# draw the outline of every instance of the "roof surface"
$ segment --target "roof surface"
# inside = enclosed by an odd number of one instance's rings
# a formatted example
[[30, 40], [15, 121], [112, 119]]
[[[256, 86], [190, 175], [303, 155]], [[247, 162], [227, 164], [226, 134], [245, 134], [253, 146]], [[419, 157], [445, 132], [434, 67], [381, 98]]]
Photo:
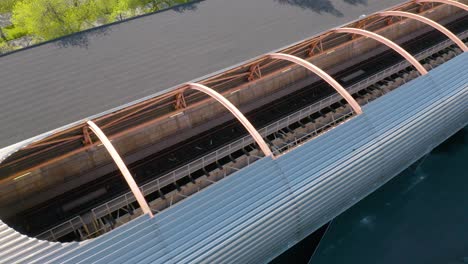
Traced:
[[158, 93], [173, 86], [211, 73], [308, 37], [358, 18], [361, 14], [369, 14], [404, 1], [388, 0], [384, 2], [376, 0], [235, 0], [205, 0], [182, 12], [170, 10], [101, 28], [0, 57], [0, 149], [23, 140], [150, 95]]
[[0, 262], [41, 263], [124, 263], [128, 262], [149, 263], [264, 263], [278, 255], [354, 204], [417, 160], [468, 123], [468, 110], [463, 103], [468, 100], [468, 68], [464, 67], [468, 59], [468, 53], [464, 53], [430, 71], [427, 75], [415, 79], [363, 106], [363, 114], [355, 117], [314, 139], [273, 160], [269, 157], [264, 158], [180, 202], [151, 218], [145, 215], [97, 238], [80, 243], [63, 244], [42, 242], [19, 235], [0, 221]]

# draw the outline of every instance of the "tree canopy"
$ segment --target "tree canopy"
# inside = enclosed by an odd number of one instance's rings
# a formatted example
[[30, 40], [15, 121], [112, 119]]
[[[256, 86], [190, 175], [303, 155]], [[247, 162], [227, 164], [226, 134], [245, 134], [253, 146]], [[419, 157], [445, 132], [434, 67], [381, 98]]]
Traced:
[[23, 0], [16, 4], [13, 10], [12, 23], [18, 28], [22, 28], [31, 34], [46, 39], [53, 38], [79, 31], [81, 28], [80, 22], [77, 17], [81, 16], [73, 11], [79, 11], [81, 14], [81, 9], [77, 8], [72, 5], [67, 5], [67, 3], [62, 0]]
[[18, 0], [0, 0], [0, 14], [4, 13], [8, 13], [11, 12], [14, 6], [17, 1]]
[[47, 40], [55, 38], [94, 27], [99, 20], [102, 23], [107, 23], [136, 15], [137, 10], [141, 13], [155, 11], [175, 5], [190, 2], [190, 0], [0, 0], [1, 1], [14, 1], [15, 3], [12, 9], [12, 22], [16, 28], [42, 40]]

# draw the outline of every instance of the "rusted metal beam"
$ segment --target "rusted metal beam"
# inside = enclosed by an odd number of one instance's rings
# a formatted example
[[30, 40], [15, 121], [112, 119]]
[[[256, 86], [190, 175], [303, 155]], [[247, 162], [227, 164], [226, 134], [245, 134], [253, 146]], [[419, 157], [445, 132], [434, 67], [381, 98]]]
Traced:
[[[265, 69], [270, 66], [276, 63], [274, 60], [272, 60], [268, 62], [261, 65], [260, 64], [260, 69]], [[263, 76], [265, 76], [264, 74]]]
[[183, 92], [180, 92], [176, 94], [176, 98], [175, 109], [178, 110], [185, 109], [187, 106]]
[[116, 116], [121, 115], [119, 114], [128, 115], [125, 113], [136, 113], [131, 111], [135, 110], [137, 112], [141, 110], [143, 108], [147, 106], [156, 104], [161, 102], [162, 101], [173, 97], [176, 93], [175, 91], [171, 91], [166, 94], [152, 98], [149, 99], [139, 103], [129, 106], [123, 109], [121, 109], [115, 112], [94, 119], [94, 122], [99, 122], [102, 124], [101, 127], [108, 127], [110, 123], [114, 123], [112, 119]]
[[364, 29], [367, 23], [367, 21], [370, 19], [366, 18], [368, 19], [363, 19], [356, 22], [354, 26], [355, 28]]
[[259, 79], [263, 76], [262, 75], [259, 64], [253, 64], [255, 65], [250, 66], [248, 78], [247, 77], [248, 81], [252, 81], [254, 80]]
[[32, 144], [25, 147], [22, 149], [31, 149], [45, 146], [63, 142], [67, 142], [82, 138], [84, 136], [80, 135], [76, 135], [78, 136], [73, 136], [59, 139], [55, 140], [48, 141], [35, 144]]
[[463, 9], [466, 11], [468, 11], [468, 5], [463, 4], [463, 3], [452, 0], [414, 0], [415, 3], [426, 3], [424, 2], [431, 3], [440, 3], [455, 6], [459, 8]]
[[308, 53], [307, 53], [309, 57], [313, 56], [317, 54], [315, 51], [316, 49], [319, 53], [323, 52], [323, 46], [322, 39], [320, 38], [318, 39], [312, 43], [311, 44]]
[[6, 167], [24, 160], [26, 160], [43, 153], [53, 149], [54, 148], [62, 146], [72, 141], [64, 141], [57, 144], [40, 150], [30, 154], [26, 155], [22, 157], [9, 162], [0, 164], [0, 168]]
[[418, 3], [419, 5], [418, 13], [420, 13], [424, 11], [434, 7], [434, 3]]
[[386, 24], [389, 25], [393, 24], [393, 17], [388, 17], [386, 20]]
[[82, 130], [83, 132], [83, 138], [84, 136], [83, 143], [85, 145], [89, 145], [93, 144], [93, 142], [90, 136], [89, 131], [87, 126], [84, 126]]
[[207, 85], [224, 81], [229, 81], [240, 78], [244, 78], [244, 77], [249, 75], [248, 71], [243, 73], [240, 73], [236, 74], [221, 78], [211, 78], [207, 80], [201, 81], [200, 83]]
[[144, 111], [144, 110], [154, 106], [155, 105], [160, 102], [153, 100], [152, 100], [145, 103], [146, 104], [141, 104], [139, 107], [134, 109], [134, 110], [127, 113], [113, 120], [108, 122], [104, 122], [104, 124], [100, 126], [104, 129], [110, 127], [119, 123]]

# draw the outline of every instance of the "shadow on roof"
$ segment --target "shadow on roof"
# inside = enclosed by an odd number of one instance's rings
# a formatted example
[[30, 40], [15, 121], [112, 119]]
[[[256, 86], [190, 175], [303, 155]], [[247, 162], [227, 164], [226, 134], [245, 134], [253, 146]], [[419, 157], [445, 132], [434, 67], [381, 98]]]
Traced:
[[[290, 5], [297, 6], [303, 9], [309, 9], [320, 14], [324, 13], [328, 13], [333, 15], [337, 17], [343, 17], [344, 15], [342, 12], [335, 8], [331, 1], [327, 0], [274, 0], [283, 5]], [[368, 1], [366, 0], [347, 0], [350, 1], [354, 2], [363, 1]]]
[[109, 27], [101, 27], [91, 31], [83, 32], [79, 32], [69, 36], [65, 38], [58, 39], [56, 42], [57, 46], [65, 48], [73, 46], [74, 47], [88, 48], [89, 42], [89, 37], [92, 36], [97, 36], [99, 37], [107, 35], [111, 30], [111, 28]]
[[356, 5], [358, 5], [359, 4], [367, 6], [368, 4], [368, 0], [345, 0], [343, 1], [349, 4]]

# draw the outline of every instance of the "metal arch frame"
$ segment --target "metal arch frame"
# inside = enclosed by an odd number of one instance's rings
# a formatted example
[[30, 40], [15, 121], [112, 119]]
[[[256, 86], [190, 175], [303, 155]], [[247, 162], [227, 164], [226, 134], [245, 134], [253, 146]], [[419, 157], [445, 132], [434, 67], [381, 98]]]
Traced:
[[360, 106], [357, 102], [348, 91], [335, 80], [335, 79], [318, 67], [307, 61], [296, 56], [282, 53], [272, 53], [267, 55], [271, 58], [274, 59], [286, 60], [294, 63], [304, 67], [316, 74], [334, 88], [350, 105], [357, 114], [361, 114], [362, 110]]
[[128, 184], [138, 203], [144, 214], [148, 214], [151, 217], [153, 217], [153, 214], [144, 196], [129, 171], [127, 167], [118, 153], [110, 141], [100, 128], [92, 121], [88, 121], [87, 123], [92, 131], [93, 131], [107, 150], [118, 167]]
[[412, 13], [401, 11], [386, 11], [378, 13], [378, 15], [383, 16], [396, 16], [408, 18], [417, 20], [421, 22], [431, 26], [447, 36], [450, 39], [458, 45], [464, 52], [468, 51], [467, 47], [458, 37], [445, 27], [438, 23], [430, 19], [420, 15]]
[[371, 38], [380, 42], [391, 48], [397, 52], [405, 58], [409, 62], [419, 71], [421, 75], [425, 75], [429, 72], [419, 63], [419, 61], [410, 54], [404, 49], [400, 46], [392, 41], [384, 37], [373, 32], [361, 29], [353, 28], [338, 28], [332, 30], [332, 32], [341, 33], [346, 33], [363, 35], [363, 36]]
[[463, 3], [451, 0], [415, 0], [416, 3], [428, 2], [431, 3], [440, 3], [454, 6], [466, 10], [464, 11], [468, 11], [468, 5], [463, 4]]
[[271, 150], [268, 145], [263, 138], [246, 117], [242, 114], [236, 106], [235, 106], [228, 100], [225, 97], [214, 90], [204, 85], [197, 83], [187, 83], [188, 87], [192, 89], [197, 90], [204, 93], [208, 95], [220, 103], [235, 116], [248, 131], [259, 146], [262, 151], [264, 152], [265, 156], [269, 156], [275, 158]]

